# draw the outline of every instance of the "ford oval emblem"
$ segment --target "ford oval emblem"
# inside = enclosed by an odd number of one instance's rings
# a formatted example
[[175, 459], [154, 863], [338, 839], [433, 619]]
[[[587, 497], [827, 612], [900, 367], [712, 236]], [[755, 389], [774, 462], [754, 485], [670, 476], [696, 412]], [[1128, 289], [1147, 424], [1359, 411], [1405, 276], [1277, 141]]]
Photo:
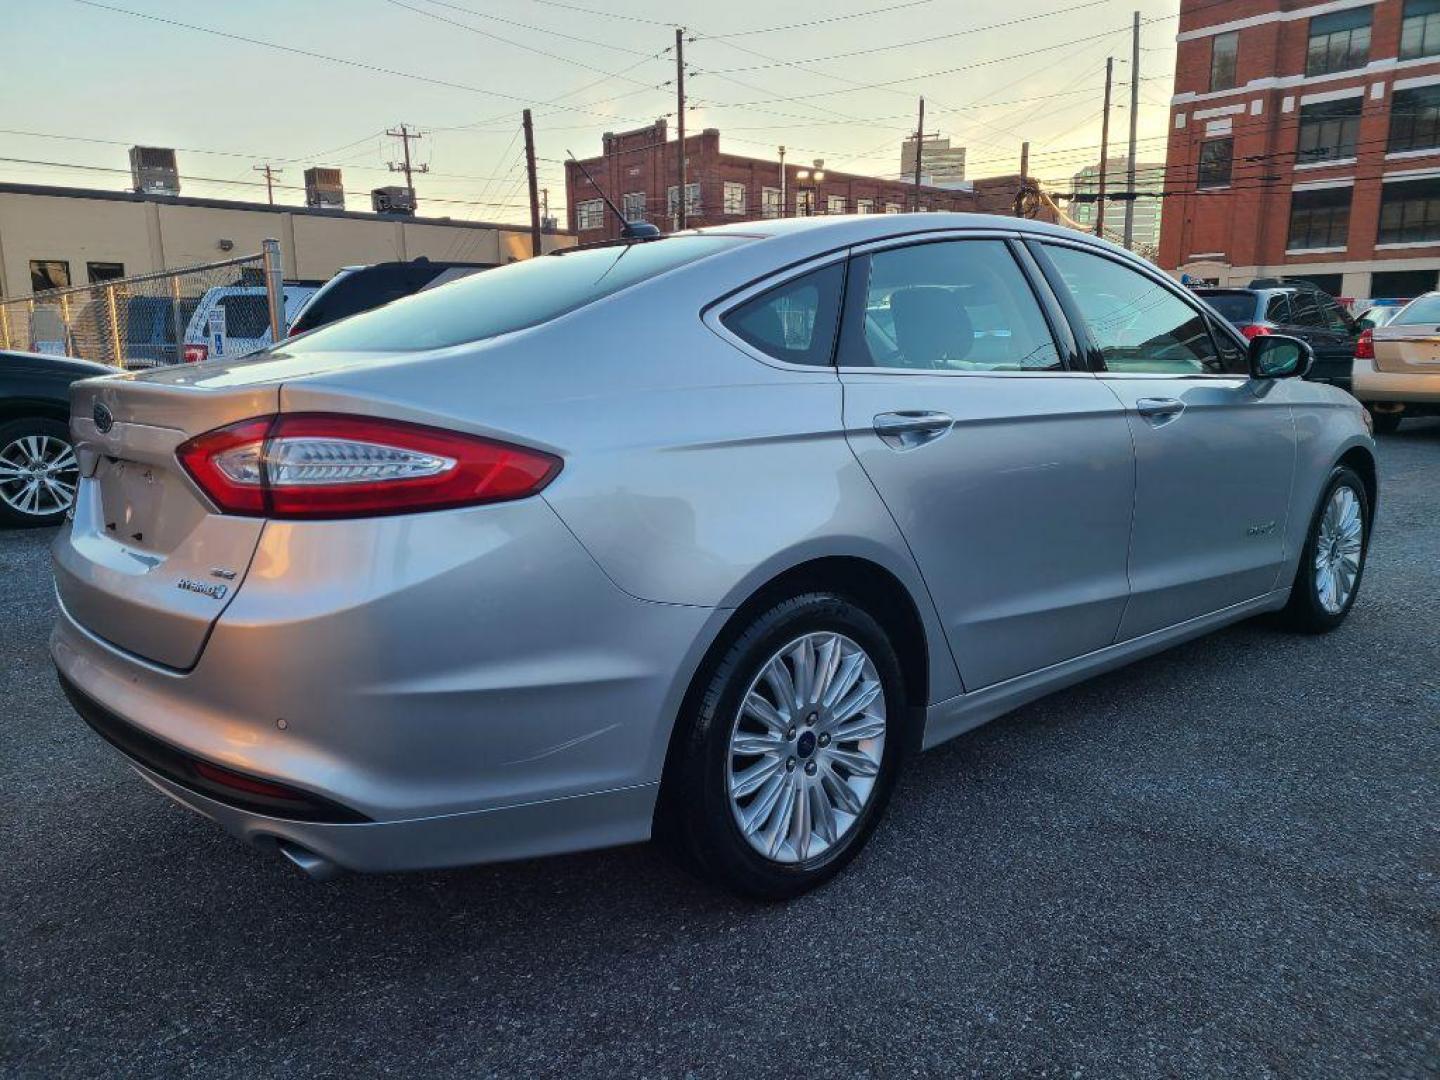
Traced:
[[114, 415], [104, 403], [96, 401], [93, 407], [92, 414], [95, 425], [99, 432], [108, 433], [114, 425]]

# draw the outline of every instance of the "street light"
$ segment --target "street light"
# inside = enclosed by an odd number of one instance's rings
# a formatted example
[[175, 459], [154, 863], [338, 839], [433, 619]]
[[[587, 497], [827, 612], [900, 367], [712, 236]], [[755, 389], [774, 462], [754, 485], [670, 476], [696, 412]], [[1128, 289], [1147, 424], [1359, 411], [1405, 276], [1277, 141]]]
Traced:
[[810, 214], [813, 215], [816, 211], [815, 204], [816, 188], [825, 178], [825, 173], [822, 167], [824, 163], [823, 159], [815, 159], [813, 169], [800, 169], [795, 172], [797, 187], [806, 189], [810, 194]]

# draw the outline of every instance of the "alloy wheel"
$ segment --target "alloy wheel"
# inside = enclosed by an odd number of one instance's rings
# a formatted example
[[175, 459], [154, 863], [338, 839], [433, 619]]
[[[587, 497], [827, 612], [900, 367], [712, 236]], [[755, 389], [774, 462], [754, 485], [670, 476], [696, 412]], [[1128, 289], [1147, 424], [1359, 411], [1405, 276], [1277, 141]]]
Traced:
[[15, 439], [0, 449], [0, 501], [17, 513], [35, 518], [48, 517], [68, 510], [73, 503], [78, 482], [78, 462], [73, 448], [61, 438], [42, 434], [29, 434]]
[[1351, 488], [1342, 484], [1335, 488], [1328, 501], [1319, 523], [1314, 562], [1314, 580], [1317, 597], [1321, 606], [1327, 613], [1334, 615], [1343, 611], [1351, 598], [1360, 572], [1364, 534], [1364, 522], [1359, 499]]
[[837, 845], [855, 825], [869, 801], [881, 769], [887, 728], [884, 689], [874, 662], [861, 646], [843, 634], [816, 632], [795, 639], [775, 653], [750, 683], [731, 728], [726, 781], [734, 818], [748, 844], [765, 858], [782, 863], [797, 863], [812, 859]]

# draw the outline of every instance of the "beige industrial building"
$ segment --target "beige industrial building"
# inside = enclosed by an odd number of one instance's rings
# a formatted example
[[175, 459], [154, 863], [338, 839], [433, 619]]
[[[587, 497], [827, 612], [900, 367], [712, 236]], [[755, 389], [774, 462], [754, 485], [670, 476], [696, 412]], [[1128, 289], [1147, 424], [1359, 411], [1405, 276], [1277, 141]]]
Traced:
[[[5, 183], [0, 183], [0, 297], [14, 298], [51, 288], [194, 266], [259, 251], [265, 237], [279, 239], [286, 280], [321, 282], [342, 266], [423, 257], [435, 260], [498, 264], [525, 258], [531, 254], [531, 238], [527, 226], [164, 195]], [[575, 235], [550, 231], [542, 236], [543, 251], [576, 244]]]

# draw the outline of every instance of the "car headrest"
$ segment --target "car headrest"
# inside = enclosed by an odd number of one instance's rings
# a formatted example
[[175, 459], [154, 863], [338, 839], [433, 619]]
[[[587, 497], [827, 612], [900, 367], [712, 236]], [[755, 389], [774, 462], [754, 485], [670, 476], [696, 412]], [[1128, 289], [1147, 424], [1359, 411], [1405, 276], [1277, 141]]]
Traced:
[[915, 286], [897, 290], [890, 295], [890, 304], [896, 341], [908, 367], [940, 367], [966, 358], [974, 344], [973, 328], [967, 312], [952, 289], [934, 286]]

